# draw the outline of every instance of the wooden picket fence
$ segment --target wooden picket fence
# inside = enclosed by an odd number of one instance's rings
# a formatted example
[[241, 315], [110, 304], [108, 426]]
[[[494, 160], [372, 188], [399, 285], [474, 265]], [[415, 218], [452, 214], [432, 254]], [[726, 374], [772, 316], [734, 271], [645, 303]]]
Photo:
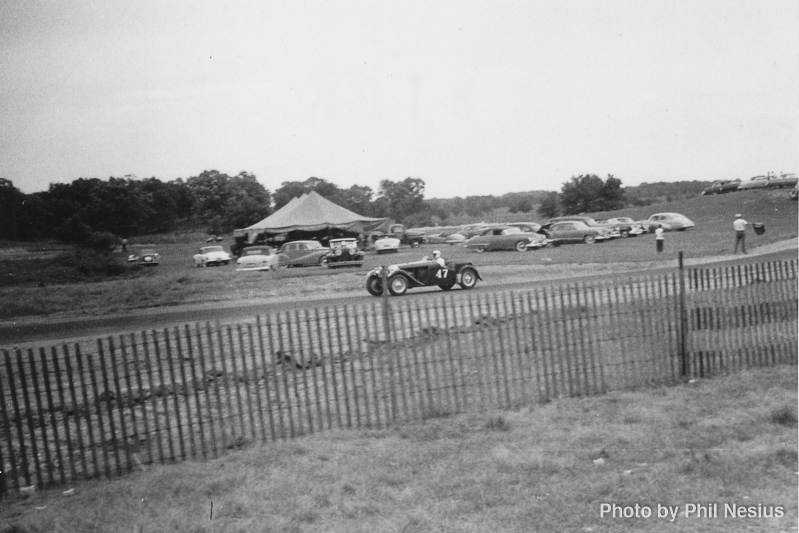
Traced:
[[252, 442], [286, 439], [331, 428], [381, 428], [404, 421], [478, 410], [503, 409], [583, 395], [715, 375], [755, 366], [797, 363], [797, 305], [796, 260], [714, 268], [694, 268], [656, 275], [631, 276], [623, 282], [599, 280], [508, 292], [454, 291], [431, 298], [375, 299], [371, 305], [328, 307], [270, 313], [237, 325], [195, 324], [103, 338], [89, 344], [66, 344], [30, 349], [3, 349], [0, 370], [0, 494], [26, 486], [55, 486], [73, 480], [122, 474], [149, 464], [212, 457]]

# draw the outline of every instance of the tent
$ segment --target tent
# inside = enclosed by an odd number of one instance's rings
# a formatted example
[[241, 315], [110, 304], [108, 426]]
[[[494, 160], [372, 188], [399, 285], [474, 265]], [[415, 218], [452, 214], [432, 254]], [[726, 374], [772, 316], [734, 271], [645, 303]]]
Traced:
[[258, 234], [263, 234], [269, 236], [292, 233], [297, 239], [301, 236], [306, 238], [311, 234], [328, 237], [346, 234], [350, 235], [367, 234], [372, 231], [386, 228], [388, 224], [388, 218], [379, 218], [363, 217], [328, 200], [314, 191], [294, 198], [277, 211], [268, 217], [242, 230], [236, 230], [236, 234], [247, 234], [249, 242], [253, 242]]

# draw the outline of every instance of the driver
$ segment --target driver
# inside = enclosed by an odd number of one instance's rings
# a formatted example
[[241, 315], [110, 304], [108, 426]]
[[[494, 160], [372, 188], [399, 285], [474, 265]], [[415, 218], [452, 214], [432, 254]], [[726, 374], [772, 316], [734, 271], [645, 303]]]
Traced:
[[441, 252], [437, 250], [436, 249], [433, 253], [433, 260], [437, 263], [442, 267], [445, 267], [445, 261], [441, 256]]

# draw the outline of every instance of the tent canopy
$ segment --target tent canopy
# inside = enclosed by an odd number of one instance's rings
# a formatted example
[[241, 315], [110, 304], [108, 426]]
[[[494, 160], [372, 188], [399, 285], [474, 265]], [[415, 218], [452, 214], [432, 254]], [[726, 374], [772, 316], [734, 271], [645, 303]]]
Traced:
[[314, 232], [323, 230], [336, 229], [354, 233], [361, 233], [365, 234], [385, 226], [388, 222], [388, 218], [374, 218], [361, 216], [326, 199], [314, 191], [312, 191], [299, 197], [295, 197], [280, 209], [268, 217], [240, 231], [250, 234], [257, 233], [276, 234], [294, 231]]

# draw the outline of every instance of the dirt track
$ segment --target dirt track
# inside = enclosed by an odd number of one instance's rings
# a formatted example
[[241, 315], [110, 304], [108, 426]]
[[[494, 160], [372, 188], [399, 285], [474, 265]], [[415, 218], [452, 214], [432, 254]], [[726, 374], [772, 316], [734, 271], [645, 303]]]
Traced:
[[[69, 342], [85, 338], [139, 331], [179, 324], [219, 320], [223, 323], [244, 322], [257, 315], [282, 310], [320, 306], [367, 304], [377, 301], [366, 294], [344, 296], [320, 284], [313, 293], [307, 293], [308, 283], [303, 283], [304, 292], [287, 296], [239, 302], [216, 303], [211, 307], [207, 305], [188, 305], [135, 310], [128, 313], [101, 317], [43, 319], [39, 317], [10, 320], [0, 324], [0, 348], [25, 347], [43, 343]], [[635, 263], [505, 266], [488, 266], [481, 269], [482, 280], [477, 289], [507, 290], [550, 283], [559, 280], [574, 280], [598, 276], [609, 277], [673, 269], [677, 267], [676, 259], [666, 261]], [[765, 256], [775, 259], [788, 259], [797, 257], [797, 240], [787, 240], [751, 249], [748, 256], [726, 255], [687, 259], [686, 266], [759, 261]], [[436, 289], [412, 291], [409, 296], [425, 298], [441, 293]], [[453, 291], [453, 296], [461, 291]]]

